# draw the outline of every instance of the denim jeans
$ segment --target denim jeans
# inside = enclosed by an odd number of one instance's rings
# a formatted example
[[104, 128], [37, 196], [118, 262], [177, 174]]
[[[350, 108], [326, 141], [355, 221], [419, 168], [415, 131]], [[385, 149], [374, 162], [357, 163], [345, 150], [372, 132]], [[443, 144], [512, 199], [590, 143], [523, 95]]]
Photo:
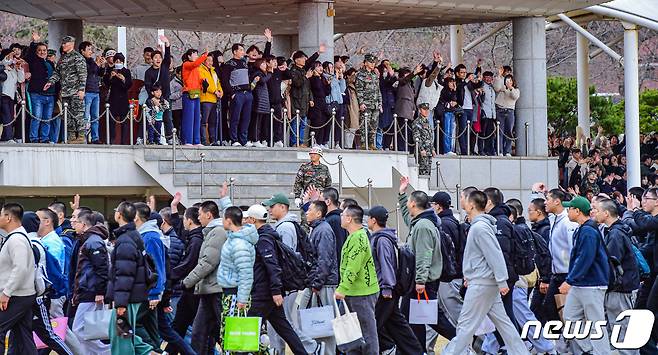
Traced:
[[54, 108], [54, 96], [31, 93], [32, 105], [32, 115], [40, 119], [41, 121], [33, 118], [30, 125], [29, 138], [31, 143], [46, 143], [50, 141], [49, 135], [51, 122], [40, 122], [43, 121], [48, 120], [52, 117], [52, 113]]
[[84, 103], [85, 105], [85, 125], [90, 122], [91, 134], [91, 142], [95, 142], [99, 141], [99, 112], [100, 98], [99, 93], [88, 92], [90, 93], [85, 93]]
[[502, 132], [500, 141], [502, 142], [502, 155], [511, 154], [512, 144], [512, 140], [506, 137], [512, 137], [513, 133], [514, 124], [515, 118], [514, 110], [497, 107], [497, 118], [499, 121]]
[[[296, 139], [297, 141], [297, 124], [298, 120], [294, 115], [290, 124], [291, 133], [290, 134], [290, 146], [293, 146], [297, 144]], [[307, 120], [307, 116], [301, 116], [300, 114], [299, 121], [299, 145], [304, 144], [304, 134]]]
[[452, 151], [452, 147], [453, 143], [452, 139], [453, 135], [453, 125], [455, 118], [454, 112], [446, 111], [448, 112], [444, 112], [444, 120], [443, 125], [444, 125], [443, 129], [445, 133], [443, 137], [443, 150], [446, 154]]

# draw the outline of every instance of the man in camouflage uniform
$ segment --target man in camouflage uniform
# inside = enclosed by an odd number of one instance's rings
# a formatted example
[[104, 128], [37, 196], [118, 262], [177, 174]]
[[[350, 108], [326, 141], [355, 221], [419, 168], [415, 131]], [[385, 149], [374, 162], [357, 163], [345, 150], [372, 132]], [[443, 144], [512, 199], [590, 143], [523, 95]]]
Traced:
[[297, 174], [293, 188], [295, 198], [295, 202], [298, 207], [301, 205], [301, 196], [309, 187], [313, 186], [320, 190], [324, 189], [331, 186], [332, 182], [328, 167], [320, 162], [320, 158], [322, 157], [322, 149], [316, 146], [309, 151], [310, 161], [301, 165]]
[[[375, 66], [377, 59], [373, 54], [366, 54], [364, 60], [364, 66], [357, 72], [355, 86], [360, 113], [360, 120], [359, 118], [360, 127], [361, 145], [363, 149], [367, 138], [368, 149], [372, 150], [376, 150], [375, 138], [378, 125], [379, 115], [382, 110], [382, 98], [380, 88], [378, 75], [375, 71]], [[368, 133], [366, 138], [365, 124], [368, 124]]]
[[68, 103], [68, 130], [69, 138], [84, 138], [84, 127], [83, 123], [84, 113], [84, 101], [87, 73], [87, 67], [85, 59], [78, 51], [74, 50], [75, 38], [71, 36], [64, 36], [61, 41], [63, 54], [62, 54], [53, 74], [44, 87], [44, 91], [59, 81], [61, 86], [62, 105]]
[[415, 144], [419, 144], [418, 150], [419, 154], [418, 160], [419, 168], [419, 175], [430, 175], [431, 164], [433, 155], [433, 141], [434, 143], [433, 131], [430, 126], [428, 118], [429, 116], [429, 109], [430, 105], [427, 103], [421, 103], [419, 106], [419, 116], [414, 122], [412, 128], [413, 137]]

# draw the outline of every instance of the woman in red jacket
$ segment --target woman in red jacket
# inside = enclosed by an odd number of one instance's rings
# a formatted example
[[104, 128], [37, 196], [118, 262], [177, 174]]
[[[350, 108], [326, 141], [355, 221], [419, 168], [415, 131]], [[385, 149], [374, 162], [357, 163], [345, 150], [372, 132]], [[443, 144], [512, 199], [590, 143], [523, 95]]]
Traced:
[[200, 145], [200, 96], [202, 84], [198, 68], [207, 58], [207, 50], [199, 57], [197, 49], [188, 49], [184, 54], [182, 58], [183, 62], [182, 67], [183, 91], [182, 102], [182, 132], [181, 136], [183, 145]]

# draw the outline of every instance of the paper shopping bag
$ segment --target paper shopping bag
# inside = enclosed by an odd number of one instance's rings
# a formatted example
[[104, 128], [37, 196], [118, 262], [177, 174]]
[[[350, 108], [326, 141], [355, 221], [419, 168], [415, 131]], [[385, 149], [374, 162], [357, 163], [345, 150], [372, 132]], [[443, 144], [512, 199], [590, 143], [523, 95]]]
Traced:
[[348, 352], [362, 349], [365, 345], [365, 341], [363, 338], [359, 321], [356, 313], [350, 313], [346, 302], [342, 301], [345, 309], [345, 314], [341, 315], [336, 301], [334, 301], [334, 306], [337, 317], [332, 320], [332, 324], [336, 343], [338, 350], [342, 353], [348, 353]]
[[299, 310], [301, 328], [304, 334], [312, 338], [319, 338], [332, 337], [334, 333], [332, 322], [335, 317], [334, 307], [330, 306], [322, 306], [318, 296], [314, 296], [318, 298], [318, 307], [307, 308]]
[[[59, 318], [51, 319], [51, 325], [55, 334], [59, 336], [64, 342], [66, 338], [67, 329], [67, 325], [68, 317], [61, 317]], [[33, 331], [33, 339], [38, 349], [44, 349], [49, 348]]]
[[566, 302], [567, 295], [563, 294], [555, 294], [554, 296], [557, 309], [561, 320], [564, 320], [563, 314], [563, 310]]
[[261, 317], [253, 317], [239, 316], [239, 312], [237, 317], [226, 317], [225, 324], [223, 351], [258, 351], [259, 349], [260, 331]]
[[409, 324], [438, 324], [438, 300], [429, 300], [426, 292], [424, 292], [425, 299], [421, 301], [420, 294], [417, 294], [418, 298], [417, 300], [410, 299]]
[[83, 317], [84, 321], [84, 326], [79, 336], [86, 340], [105, 340], [109, 339], [109, 331], [112, 314], [112, 310], [108, 309], [102, 309], [102, 308], [91, 312], [85, 313]]

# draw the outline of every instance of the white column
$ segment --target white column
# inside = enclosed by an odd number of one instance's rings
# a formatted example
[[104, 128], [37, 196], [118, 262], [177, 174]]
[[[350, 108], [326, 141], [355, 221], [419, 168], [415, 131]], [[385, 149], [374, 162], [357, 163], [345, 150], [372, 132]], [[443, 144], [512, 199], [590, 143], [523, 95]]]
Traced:
[[630, 23], [622, 22], [624, 29], [624, 84], [625, 106], [625, 134], [627, 166], [627, 174], [628, 188], [640, 186], [641, 182], [640, 167], [640, 138], [639, 115], [639, 84], [638, 61], [638, 30], [636, 25]]
[[451, 63], [453, 67], [459, 64], [463, 63], [463, 29], [462, 25], [450, 25], [450, 57]]
[[[272, 41], [272, 54], [275, 56], [282, 56], [288, 58], [292, 55], [292, 51], [296, 50], [296, 46], [293, 46], [293, 35], [274, 35]], [[306, 53], [309, 55], [311, 53]]]
[[118, 26], [117, 29], [117, 52], [121, 53], [125, 56], [126, 60], [126, 64], [128, 61], [127, 45], [126, 36], [126, 27], [124, 26]]
[[578, 126], [582, 128], [585, 137], [590, 137], [590, 114], [589, 91], [589, 40], [579, 33], [576, 33], [577, 65], [577, 76], [578, 120]]
[[327, 15], [328, 3], [322, 3], [315, 2], [311, 3], [299, 3], [298, 29], [299, 39], [299, 49], [303, 51], [309, 56], [318, 51], [320, 44], [326, 45], [326, 52], [320, 55], [320, 61], [333, 61], [334, 43], [333, 44], [334, 28], [334, 18]]
[[82, 20], [76, 19], [68, 19], [64, 20], [48, 20], [48, 45], [50, 49], [55, 49], [59, 52], [62, 37], [67, 36], [71, 36], [75, 37], [76, 50], [78, 44], [83, 41], [83, 24]]
[[[516, 144], [518, 155], [541, 156], [547, 156], [548, 152], [547, 131], [548, 131], [547, 114], [546, 65], [546, 42], [545, 17], [526, 17], [513, 19], [513, 73], [520, 90], [520, 97], [516, 103], [516, 133], [519, 138]], [[529, 123], [527, 140], [529, 145], [526, 148], [525, 122]]]

